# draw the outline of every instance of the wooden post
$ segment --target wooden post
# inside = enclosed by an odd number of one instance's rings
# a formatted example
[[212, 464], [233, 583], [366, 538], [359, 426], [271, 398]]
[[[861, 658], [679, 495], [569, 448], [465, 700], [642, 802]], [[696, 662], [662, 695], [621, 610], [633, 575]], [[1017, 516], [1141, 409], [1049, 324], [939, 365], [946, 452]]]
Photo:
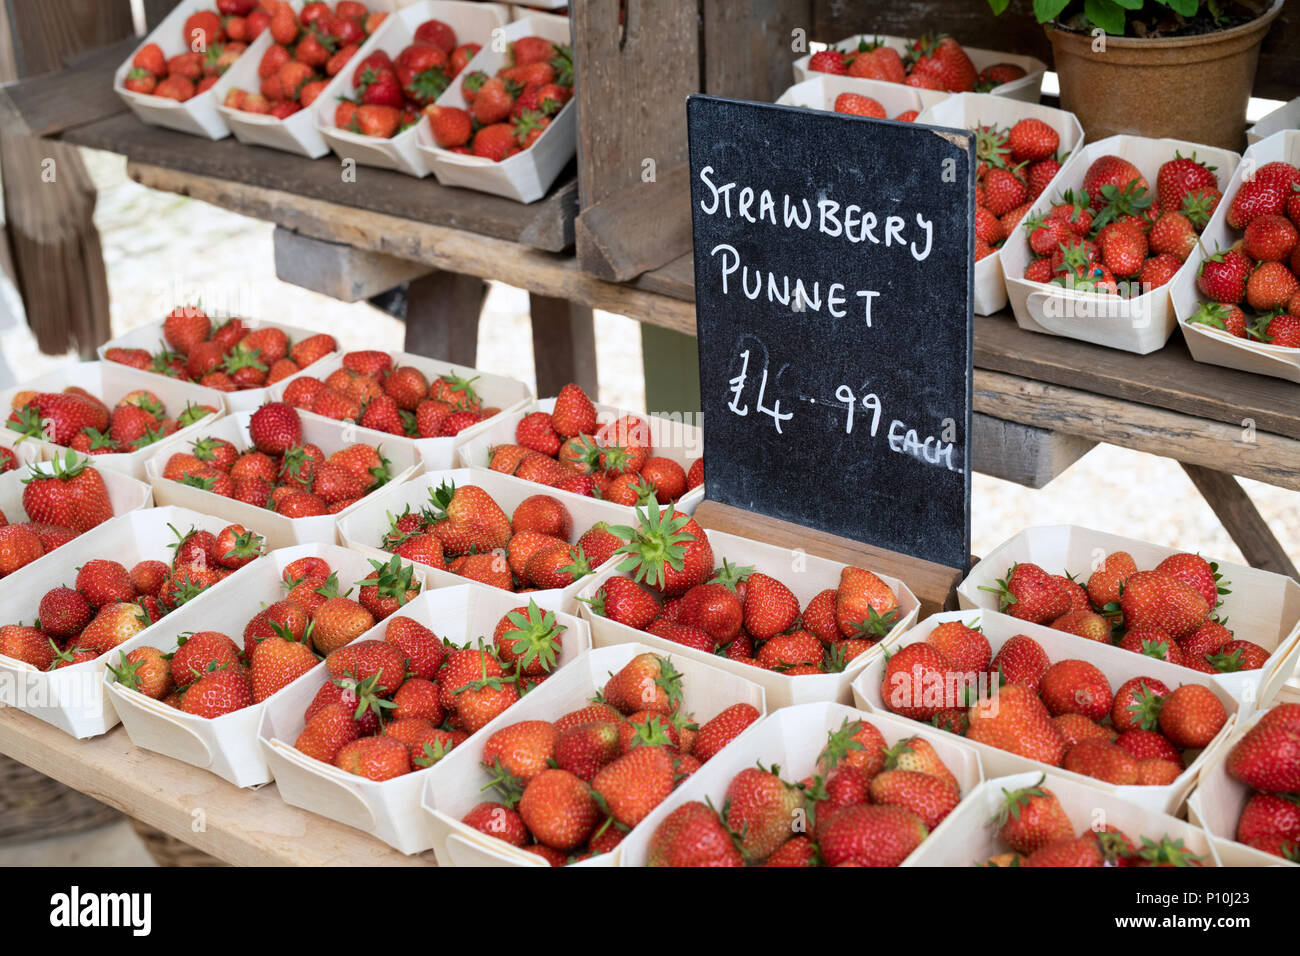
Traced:
[[1252, 567], [1283, 574], [1300, 582], [1300, 573], [1248, 495], [1233, 475], [1194, 464], [1180, 463], [1182, 468], [1209, 504]]
[[487, 290], [487, 284], [481, 279], [449, 272], [437, 271], [411, 281], [408, 287], [405, 340], [405, 352], [443, 359], [458, 365], [473, 367], [476, 361], [479, 318]]
[[537, 393], [541, 397], [555, 396], [565, 384], [576, 383], [591, 397], [598, 393], [597, 362], [592, 311], [589, 307], [560, 298], [529, 294]]

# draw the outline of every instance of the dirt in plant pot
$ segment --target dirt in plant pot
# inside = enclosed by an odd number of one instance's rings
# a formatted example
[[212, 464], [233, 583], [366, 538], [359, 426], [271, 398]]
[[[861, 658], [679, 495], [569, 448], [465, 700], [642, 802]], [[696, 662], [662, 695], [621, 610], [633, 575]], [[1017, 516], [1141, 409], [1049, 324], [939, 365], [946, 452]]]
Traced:
[[[1185, 18], [1166, 8], [1153, 3], [1147, 4], [1150, 9], [1139, 15], [1130, 15], [1126, 27], [1125, 37], [1156, 39], [1197, 36], [1231, 29], [1256, 19], [1271, 7], [1269, 0], [1221, 0], [1211, 3], [1203, 0], [1195, 16]], [[1065, 29], [1086, 33], [1091, 31], [1092, 25], [1082, 13], [1082, 3], [1073, 3], [1057, 21], [1057, 25]]]

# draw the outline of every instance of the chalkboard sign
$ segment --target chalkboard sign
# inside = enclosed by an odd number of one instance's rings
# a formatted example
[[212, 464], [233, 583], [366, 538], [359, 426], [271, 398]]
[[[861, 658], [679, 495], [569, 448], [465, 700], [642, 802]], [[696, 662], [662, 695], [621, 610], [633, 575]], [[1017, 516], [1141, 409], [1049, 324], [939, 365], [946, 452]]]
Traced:
[[970, 528], [971, 321], [974, 165], [973, 135], [964, 131], [697, 95], [687, 99], [700, 375], [705, 432], [706, 495], [709, 499], [956, 568], [968, 566]]

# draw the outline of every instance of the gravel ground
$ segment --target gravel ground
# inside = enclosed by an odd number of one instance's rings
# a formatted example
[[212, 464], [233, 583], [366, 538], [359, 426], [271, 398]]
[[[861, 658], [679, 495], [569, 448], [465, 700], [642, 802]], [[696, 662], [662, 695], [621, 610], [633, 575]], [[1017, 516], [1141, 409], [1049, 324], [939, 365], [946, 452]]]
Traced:
[[[115, 335], [156, 320], [176, 303], [201, 297], [205, 303], [229, 305], [251, 314], [330, 332], [346, 347], [402, 348], [403, 323], [363, 303], [345, 304], [275, 279], [270, 225], [171, 194], [151, 191], [127, 180], [121, 157], [87, 150], [88, 167], [102, 190], [96, 216], [107, 260]], [[1046, 524], [1077, 524], [1238, 561], [1241, 554], [1175, 461], [1100, 445], [1045, 489], [1034, 491], [979, 474], [973, 480], [973, 551], [984, 554], [1023, 527]], [[527, 296], [523, 291], [495, 282], [480, 324], [479, 365], [483, 370], [516, 376], [534, 387]], [[596, 319], [601, 401], [634, 409], [645, 408], [638, 323], [598, 311]], [[1250, 481], [1242, 482], [1293, 558], [1300, 559], [1300, 494]], [[42, 356], [20, 322], [0, 332], [0, 355], [25, 378], [72, 360], [70, 356]], [[11, 288], [0, 290], [0, 308], [15, 301]]]

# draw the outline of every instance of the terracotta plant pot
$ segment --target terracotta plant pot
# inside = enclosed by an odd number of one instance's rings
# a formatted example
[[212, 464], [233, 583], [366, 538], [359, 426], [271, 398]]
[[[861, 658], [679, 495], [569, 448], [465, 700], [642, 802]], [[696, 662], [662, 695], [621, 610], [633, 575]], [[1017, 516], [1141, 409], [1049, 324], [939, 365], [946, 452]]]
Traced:
[[1270, 8], [1256, 19], [1229, 30], [1189, 37], [1150, 39], [1104, 36], [1104, 51], [1093, 50], [1102, 38], [1065, 30], [1049, 24], [1046, 28], [1060, 81], [1062, 107], [1077, 114], [1089, 142], [1117, 134], [1176, 138], [1239, 151], [1243, 148], [1246, 108], [1253, 85], [1260, 46], [1271, 24], [1281, 10], [1284, 0], [1275, 0]]

